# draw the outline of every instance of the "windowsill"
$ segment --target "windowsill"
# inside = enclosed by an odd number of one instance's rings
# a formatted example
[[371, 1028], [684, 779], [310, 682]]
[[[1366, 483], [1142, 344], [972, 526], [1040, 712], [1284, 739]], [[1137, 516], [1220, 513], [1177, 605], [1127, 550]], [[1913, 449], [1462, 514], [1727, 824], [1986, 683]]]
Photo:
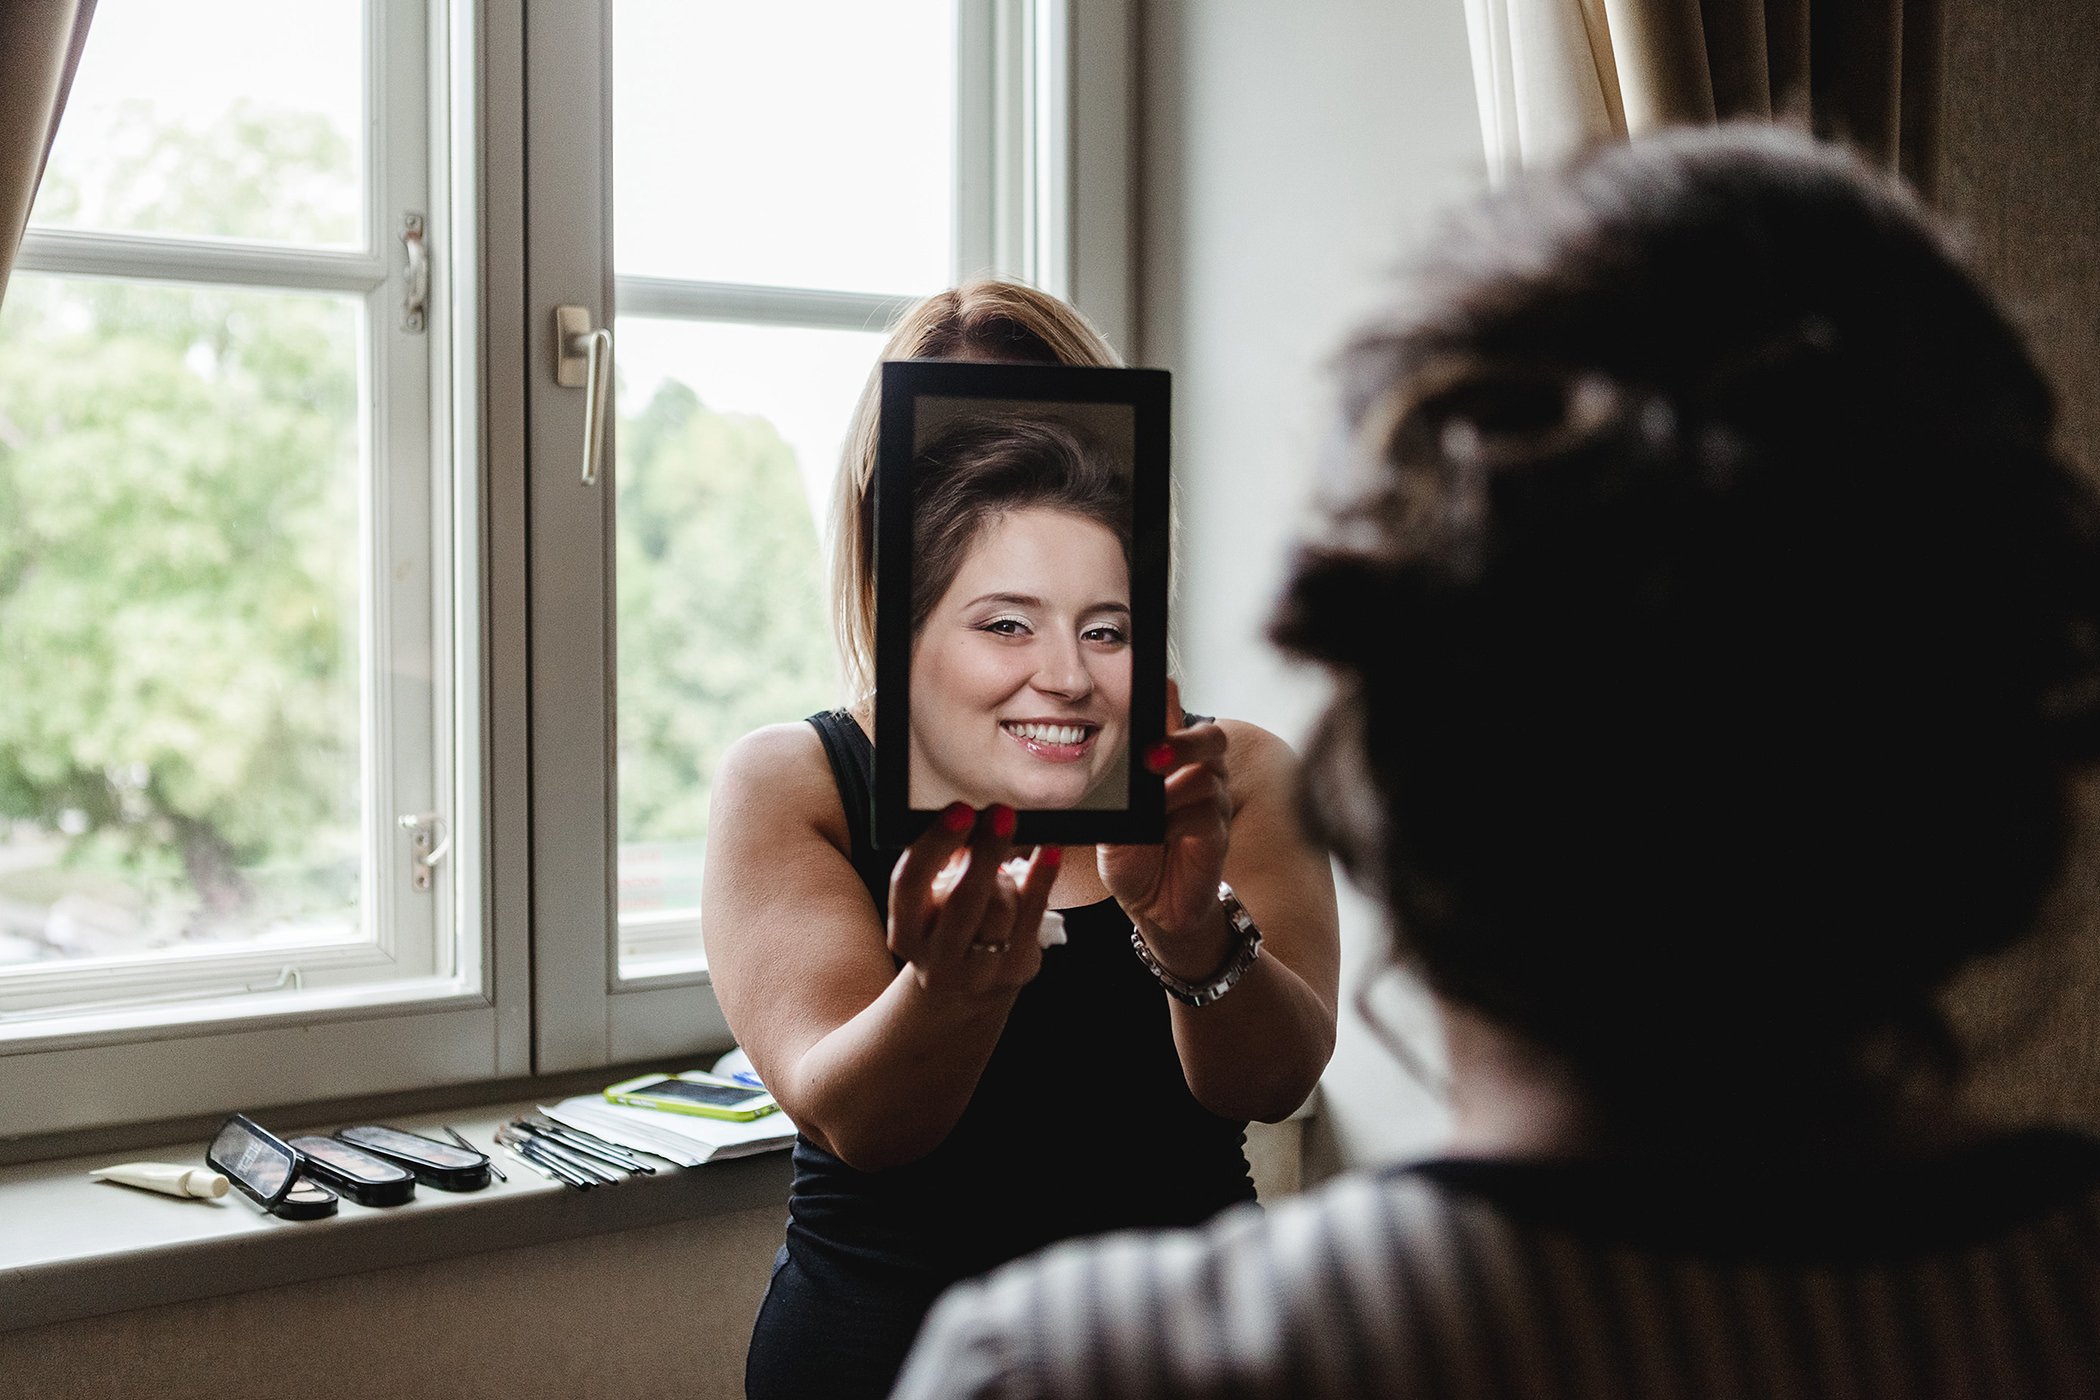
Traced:
[[[206, 1143], [200, 1141], [0, 1167], [0, 1332], [170, 1303], [630, 1229], [772, 1205], [785, 1206], [790, 1168], [784, 1151], [686, 1169], [671, 1167], [585, 1192], [549, 1180], [499, 1151], [494, 1158], [510, 1177], [476, 1193], [448, 1193], [420, 1185], [411, 1203], [371, 1209], [343, 1199], [336, 1217], [300, 1223], [266, 1216], [237, 1191], [218, 1201], [193, 1201], [88, 1179], [88, 1169], [143, 1159], [201, 1166]], [[438, 1126], [448, 1123], [484, 1147], [498, 1124], [534, 1107], [534, 1100], [440, 1113], [399, 1114], [386, 1122], [441, 1137]]]

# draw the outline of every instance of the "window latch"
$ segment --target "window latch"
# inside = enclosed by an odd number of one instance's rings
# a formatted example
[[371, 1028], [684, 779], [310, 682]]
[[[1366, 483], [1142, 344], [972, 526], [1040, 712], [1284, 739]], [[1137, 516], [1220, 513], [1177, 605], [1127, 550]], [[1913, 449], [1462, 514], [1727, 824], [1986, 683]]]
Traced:
[[449, 853], [451, 837], [447, 823], [439, 813], [404, 814], [398, 818], [398, 825], [410, 833], [412, 859], [411, 886], [417, 892], [429, 892], [433, 886], [435, 866]]
[[605, 422], [612, 395], [612, 332], [606, 328], [591, 329], [589, 308], [565, 304], [554, 308], [556, 343], [555, 376], [558, 386], [572, 388], [581, 387], [586, 389], [581, 484], [594, 486], [599, 476]]
[[425, 236], [425, 220], [423, 214], [410, 212], [403, 216], [401, 238], [407, 257], [406, 294], [403, 306], [402, 329], [412, 333], [422, 333], [426, 330], [430, 280], [429, 262]]

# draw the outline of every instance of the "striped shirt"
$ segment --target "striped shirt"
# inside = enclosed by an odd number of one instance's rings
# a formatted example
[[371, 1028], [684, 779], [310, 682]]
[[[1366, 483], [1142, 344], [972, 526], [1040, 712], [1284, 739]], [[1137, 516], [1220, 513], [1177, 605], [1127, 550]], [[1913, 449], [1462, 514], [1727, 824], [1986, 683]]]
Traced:
[[930, 1318], [895, 1393], [896, 1400], [1105, 1396], [1355, 1397], [1359, 1396], [1550, 1397], [2100, 1397], [2100, 1144], [2061, 1133], [2001, 1140], [1934, 1165], [1775, 1182], [1771, 1174], [1696, 1184], [1582, 1164], [1446, 1162], [1348, 1178], [1272, 1209], [1236, 1207], [1200, 1230], [1110, 1236], [1058, 1246], [949, 1292]]

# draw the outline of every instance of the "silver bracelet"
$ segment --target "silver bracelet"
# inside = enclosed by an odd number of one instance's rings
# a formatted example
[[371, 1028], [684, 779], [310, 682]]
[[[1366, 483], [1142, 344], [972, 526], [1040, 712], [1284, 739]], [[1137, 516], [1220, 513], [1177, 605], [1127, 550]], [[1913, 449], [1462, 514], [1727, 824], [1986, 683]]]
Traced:
[[1173, 974], [1160, 963], [1134, 924], [1131, 937], [1133, 948], [1137, 956], [1171, 996], [1190, 1006], [1199, 1007], [1218, 1000], [1234, 986], [1258, 958], [1263, 936], [1249, 913], [1228, 884], [1220, 881], [1217, 894], [1235, 935], [1235, 943], [1218, 971], [1200, 983], [1191, 983]]

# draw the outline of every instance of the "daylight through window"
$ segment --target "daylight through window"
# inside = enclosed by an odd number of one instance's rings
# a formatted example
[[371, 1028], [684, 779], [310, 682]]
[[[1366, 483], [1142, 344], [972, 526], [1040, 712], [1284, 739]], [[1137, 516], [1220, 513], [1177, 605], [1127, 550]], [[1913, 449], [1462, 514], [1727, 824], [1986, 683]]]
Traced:
[[442, 565], [432, 472], [429, 331], [403, 305], [409, 234], [428, 211], [422, 8], [345, 0], [101, 1], [0, 320], [0, 984], [0, 1032], [66, 1014], [150, 1015], [169, 1002], [455, 974], [440, 882], [417, 889], [407, 817], [446, 812], [441, 634], [431, 583]]
[[953, 0], [906, 0], [874, 7], [843, 0], [785, 8], [704, 0], [615, 0], [614, 118], [619, 397], [617, 472], [619, 903], [621, 973], [632, 978], [699, 965], [699, 899], [710, 777], [724, 748], [743, 732], [835, 704], [835, 670], [825, 618], [821, 539], [845, 425], [897, 308], [953, 279], [956, 193], [956, 18]]

